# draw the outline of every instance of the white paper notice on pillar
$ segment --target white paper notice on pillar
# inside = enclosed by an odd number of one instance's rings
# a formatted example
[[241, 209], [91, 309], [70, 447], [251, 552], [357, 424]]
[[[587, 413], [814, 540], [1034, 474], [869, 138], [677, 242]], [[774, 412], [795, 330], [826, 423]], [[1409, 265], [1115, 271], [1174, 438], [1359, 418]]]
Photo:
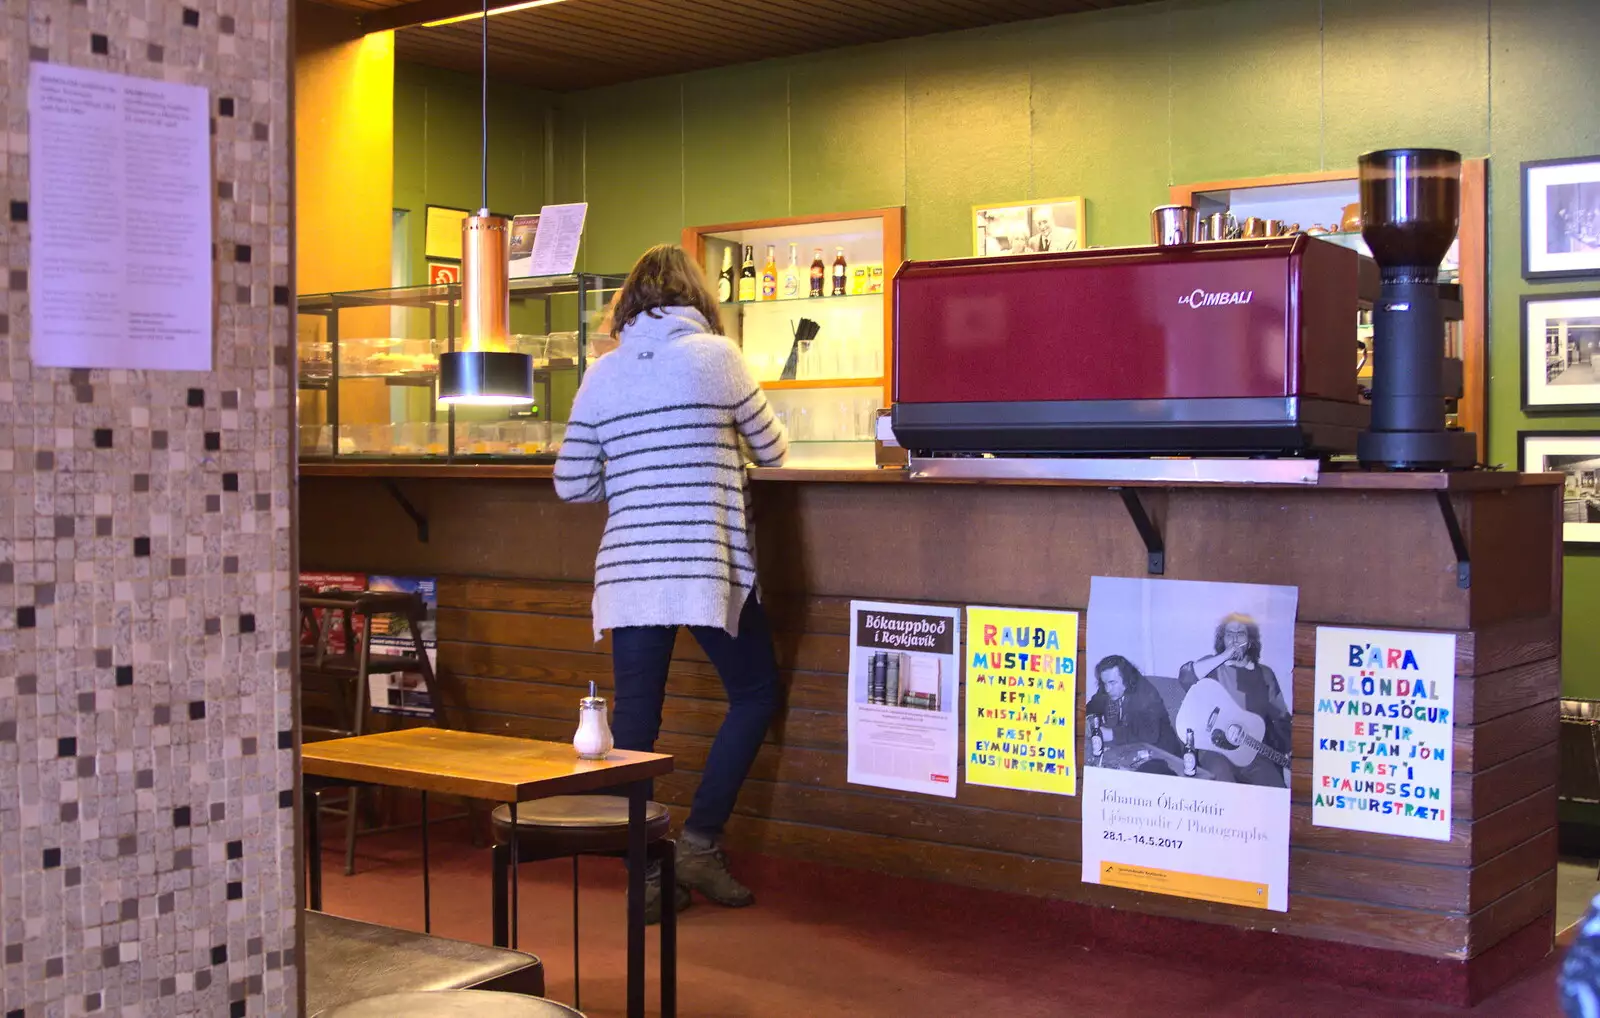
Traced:
[[35, 61], [31, 66], [28, 97], [31, 350], [33, 364], [45, 367], [210, 371], [213, 363], [214, 285], [209, 94], [204, 88]]
[[1456, 638], [1454, 634], [1318, 627], [1316, 653], [1312, 819], [1315, 826], [1447, 841], [1451, 831]]

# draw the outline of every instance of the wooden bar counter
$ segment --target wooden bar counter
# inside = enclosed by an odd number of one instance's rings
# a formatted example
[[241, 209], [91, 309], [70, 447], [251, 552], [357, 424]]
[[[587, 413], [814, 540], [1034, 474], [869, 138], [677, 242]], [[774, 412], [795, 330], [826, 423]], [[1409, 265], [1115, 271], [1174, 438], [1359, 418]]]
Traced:
[[[1015, 911], [1065, 944], [1111, 944], [1220, 962], [1242, 970], [1274, 968], [1404, 996], [1468, 1004], [1520, 975], [1551, 949], [1554, 932], [1561, 555], [1559, 476], [1494, 473], [1414, 475], [1325, 472], [1312, 486], [1150, 484], [1136, 492], [1161, 540], [1166, 578], [1298, 586], [1290, 910], [1280, 914], [1081, 883], [1080, 799], [965, 785], [948, 801], [846, 784], [847, 609], [850, 598], [1086, 609], [1091, 576], [1149, 576], [1150, 555], [1119, 488], [1103, 483], [945, 483], [909, 479], [904, 471], [755, 470], [753, 487], [762, 584], [777, 632], [787, 700], [746, 788], [729, 835], [731, 847], [990, 890], [983, 907]], [[568, 739], [581, 687], [610, 684], [609, 643], [593, 644], [588, 613], [594, 557], [606, 510], [560, 503], [540, 466], [302, 464], [300, 492], [302, 568], [438, 577], [440, 661], [448, 723], [485, 732]], [[1457, 633], [1455, 820], [1448, 843], [1313, 827], [1309, 803], [1315, 627], [1321, 623]], [[679, 641], [659, 750], [676, 756], [678, 771], [658, 784], [657, 798], [685, 808], [724, 708], [718, 678], [686, 633]], [[1446, 517], [1458, 521], [1462, 563]]]

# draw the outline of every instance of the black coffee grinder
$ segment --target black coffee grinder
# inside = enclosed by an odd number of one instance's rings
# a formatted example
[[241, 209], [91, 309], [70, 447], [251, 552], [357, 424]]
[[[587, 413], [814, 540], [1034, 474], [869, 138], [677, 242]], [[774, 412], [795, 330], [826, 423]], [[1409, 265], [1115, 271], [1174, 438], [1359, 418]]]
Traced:
[[1445, 328], [1439, 298], [1438, 270], [1458, 231], [1460, 190], [1460, 154], [1440, 149], [1391, 149], [1363, 154], [1358, 163], [1363, 236], [1381, 272], [1381, 294], [1373, 309], [1374, 353], [1370, 429], [1358, 436], [1357, 454], [1362, 466], [1404, 470], [1468, 469], [1476, 465], [1476, 436], [1465, 431], [1447, 429], [1444, 372]]

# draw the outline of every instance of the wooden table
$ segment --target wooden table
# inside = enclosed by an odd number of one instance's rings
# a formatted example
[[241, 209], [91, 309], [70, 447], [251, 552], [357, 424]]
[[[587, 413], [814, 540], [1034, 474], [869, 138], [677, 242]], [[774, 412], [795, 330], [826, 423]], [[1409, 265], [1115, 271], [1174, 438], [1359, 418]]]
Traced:
[[[646, 828], [645, 810], [649, 780], [673, 771], [673, 759], [669, 755], [615, 750], [603, 760], [579, 760], [570, 744], [430, 728], [415, 728], [303, 745], [302, 752], [311, 908], [321, 908], [321, 862], [316, 792], [332, 784], [369, 784], [417, 790], [423, 793], [424, 894], [426, 925], [428, 888], [427, 794], [431, 792], [507, 803], [512, 831], [516, 832], [517, 803], [547, 796], [593, 793], [626, 785], [629, 803], [627, 931], [628, 947], [627, 997], [629, 1018], [644, 1018]], [[511, 947], [517, 947], [518, 905], [518, 838], [511, 837], [512, 880]], [[670, 975], [662, 984], [663, 1015], [672, 1015], [675, 993]]]

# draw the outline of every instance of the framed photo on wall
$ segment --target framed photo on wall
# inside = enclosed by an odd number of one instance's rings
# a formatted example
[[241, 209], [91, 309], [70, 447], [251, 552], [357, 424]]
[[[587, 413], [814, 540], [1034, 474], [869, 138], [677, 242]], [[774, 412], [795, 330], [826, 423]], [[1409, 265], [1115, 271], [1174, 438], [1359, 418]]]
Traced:
[[978, 256], [1004, 256], [1051, 251], [1077, 250], [1086, 246], [1085, 202], [1082, 196], [997, 205], [974, 205], [973, 210], [974, 254]]
[[1600, 410], [1600, 291], [1525, 295], [1521, 299], [1521, 336], [1523, 359], [1523, 409], [1530, 412], [1563, 412]]
[[1561, 473], [1566, 477], [1562, 504], [1564, 543], [1600, 546], [1600, 433], [1523, 431], [1518, 434], [1519, 456], [1519, 471]]
[[1600, 156], [1522, 163], [1523, 253], [1523, 275], [1528, 280], [1600, 277]]
[[428, 259], [459, 262], [462, 256], [462, 223], [471, 214], [468, 210], [428, 204], [425, 209], [425, 235], [424, 256]]

